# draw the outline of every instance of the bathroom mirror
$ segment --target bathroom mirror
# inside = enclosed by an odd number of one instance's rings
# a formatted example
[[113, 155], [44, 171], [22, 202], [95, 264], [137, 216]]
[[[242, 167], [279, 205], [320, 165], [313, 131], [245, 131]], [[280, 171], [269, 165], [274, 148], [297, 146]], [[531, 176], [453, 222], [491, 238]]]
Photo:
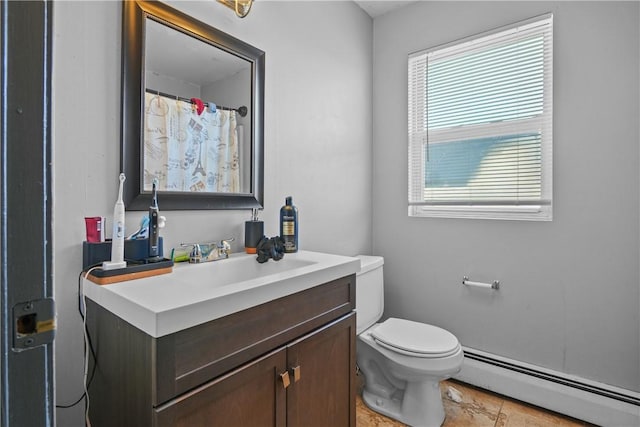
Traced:
[[264, 52], [160, 2], [146, 1], [123, 1], [121, 170], [126, 174], [123, 196], [126, 210], [147, 210], [151, 203], [152, 185], [156, 183], [161, 210], [219, 209], [246, 209], [263, 207]]

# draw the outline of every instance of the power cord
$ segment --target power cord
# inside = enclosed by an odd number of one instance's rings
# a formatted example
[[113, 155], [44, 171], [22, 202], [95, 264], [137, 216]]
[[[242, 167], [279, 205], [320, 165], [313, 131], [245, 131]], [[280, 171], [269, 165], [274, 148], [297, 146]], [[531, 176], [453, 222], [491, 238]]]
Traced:
[[[84, 345], [83, 394], [73, 403], [66, 405], [56, 405], [55, 407], [61, 409], [68, 409], [74, 407], [84, 400], [85, 402], [85, 426], [90, 427], [89, 412], [90, 401], [88, 391], [95, 374], [97, 363], [97, 358], [86, 323], [86, 297], [83, 290], [82, 282], [82, 278], [86, 278], [94, 270], [101, 268], [102, 263], [98, 263], [93, 265], [87, 270], [80, 273], [78, 277], [78, 311], [82, 320], [83, 325]], [[94, 361], [90, 375], [88, 371], [89, 356], [89, 352]], [[129, 263], [138, 263], [133, 260], [125, 260]]]
[[[91, 427], [89, 416], [90, 399], [89, 398], [88, 389], [94, 377], [97, 364], [96, 354], [92, 344], [89, 332], [86, 323], [86, 297], [83, 290], [82, 281], [82, 277], [86, 278], [94, 270], [101, 267], [97, 265], [92, 267], [85, 272], [81, 272], [78, 278], [78, 310], [83, 324], [84, 346], [84, 358], [83, 381], [83, 393], [74, 403], [67, 405], [56, 405], [56, 408], [66, 409], [74, 407], [85, 399], [85, 423], [87, 427]], [[89, 352], [94, 362], [90, 375], [88, 370], [89, 360]]]

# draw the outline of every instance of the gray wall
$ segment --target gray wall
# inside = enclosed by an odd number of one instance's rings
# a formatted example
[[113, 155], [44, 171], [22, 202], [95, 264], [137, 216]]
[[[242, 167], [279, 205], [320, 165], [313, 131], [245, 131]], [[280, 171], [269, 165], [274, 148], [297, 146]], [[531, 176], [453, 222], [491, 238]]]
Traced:
[[[375, 252], [386, 257], [387, 314], [443, 325], [457, 335], [465, 345], [640, 392], [639, 245], [639, 88], [638, 3], [421, 2], [373, 21], [351, 2], [256, 2], [250, 15], [242, 20], [214, 1], [171, 3], [176, 7], [266, 51], [266, 142], [265, 230], [268, 235], [278, 234], [277, 212], [288, 194], [300, 208], [301, 248], [347, 254]], [[406, 139], [406, 53], [551, 11], [555, 13], [554, 222], [548, 223], [407, 218], [407, 162]], [[77, 279], [81, 263], [81, 243], [84, 238], [83, 216], [111, 215], [116, 195], [119, 157], [120, 3], [110, 2], [57, 2], [54, 6], [54, 266], [58, 320], [56, 350], [57, 404], [71, 403], [82, 393], [82, 333], [77, 308]], [[164, 233], [167, 249], [183, 240], [236, 236], [240, 241], [248, 211], [164, 212], [169, 221]], [[465, 273], [475, 280], [501, 279], [504, 288], [495, 295], [463, 289], [459, 282]], [[57, 411], [59, 426], [81, 426], [81, 407]], [[135, 229], [143, 213], [127, 215], [127, 230]]]
[[[374, 252], [385, 256], [386, 315], [404, 317], [443, 326], [458, 336], [463, 345], [548, 368], [640, 392], [639, 197], [639, 3], [600, 2], [420, 2], [374, 20], [374, 93], [373, 204]], [[554, 222], [539, 222], [414, 218], [407, 217], [407, 54], [548, 12], [554, 12]], [[466, 289], [460, 284], [464, 274], [477, 281], [501, 280], [500, 292]]]
[[[214, 1], [191, 2], [177, 1], [172, 5], [266, 52], [265, 159], [265, 233], [270, 236], [278, 234], [278, 212], [288, 194], [300, 210], [300, 248], [350, 255], [369, 252], [371, 248], [372, 32], [372, 20], [352, 2], [256, 2], [248, 18], [238, 20], [231, 10]], [[56, 341], [56, 396], [58, 405], [74, 402], [82, 393], [82, 329], [77, 310], [77, 281], [81, 266], [81, 244], [85, 236], [83, 216], [105, 215], [110, 225], [118, 184], [120, 110], [119, 103], [121, 6], [120, 2], [73, 2], [54, 3], [54, 101], [54, 260], [58, 329]], [[249, 211], [165, 212], [168, 227], [163, 230], [166, 251], [182, 241], [234, 237], [241, 242], [243, 238], [243, 222], [251, 217]], [[57, 410], [57, 421], [60, 426], [83, 426], [82, 404], [75, 409]], [[143, 212], [127, 214], [127, 232], [136, 229]], [[241, 250], [241, 244], [235, 243], [234, 250]]]

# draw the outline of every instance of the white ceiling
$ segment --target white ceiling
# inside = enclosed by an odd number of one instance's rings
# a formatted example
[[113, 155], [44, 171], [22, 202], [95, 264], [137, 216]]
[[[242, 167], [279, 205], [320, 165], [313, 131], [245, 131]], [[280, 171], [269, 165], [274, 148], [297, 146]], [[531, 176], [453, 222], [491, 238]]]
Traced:
[[354, 2], [360, 6], [364, 10], [373, 18], [415, 2], [417, 0], [406, 1], [408, 0], [354, 0]]

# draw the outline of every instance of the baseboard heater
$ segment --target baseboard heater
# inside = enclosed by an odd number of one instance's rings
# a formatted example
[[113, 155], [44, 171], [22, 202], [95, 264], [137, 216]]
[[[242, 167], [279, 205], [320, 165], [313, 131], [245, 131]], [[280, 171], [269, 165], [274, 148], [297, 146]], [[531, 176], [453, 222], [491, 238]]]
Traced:
[[465, 351], [465, 357], [485, 363], [520, 373], [532, 376], [566, 386], [571, 387], [606, 397], [635, 405], [640, 406], [640, 398], [609, 390], [599, 387], [545, 372], [501, 360], [474, 352], [473, 350]]
[[454, 378], [520, 400], [596, 424], [611, 426], [640, 426], [640, 393], [588, 380], [495, 355], [476, 349], [464, 347], [465, 361], [461, 373]]

